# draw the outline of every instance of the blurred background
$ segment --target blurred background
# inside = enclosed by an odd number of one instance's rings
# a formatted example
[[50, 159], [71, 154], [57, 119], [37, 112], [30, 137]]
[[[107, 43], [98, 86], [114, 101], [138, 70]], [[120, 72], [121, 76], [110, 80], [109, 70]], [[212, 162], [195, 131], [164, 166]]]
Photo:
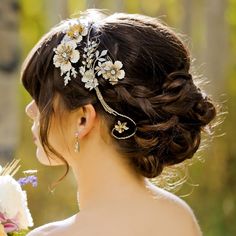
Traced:
[[214, 100], [223, 106], [223, 111], [227, 112], [224, 123], [217, 127], [214, 140], [204, 150], [197, 154], [199, 157], [189, 169], [190, 178], [176, 194], [182, 197], [193, 209], [204, 233], [207, 236], [231, 236], [236, 235], [236, 148], [235, 141], [236, 131], [235, 127], [236, 105], [235, 101], [236, 95], [236, 0], [103, 0], [0, 0], [0, 159], [0, 164], [4, 164], [14, 158], [21, 159], [22, 169], [38, 169], [39, 184], [37, 188], [27, 187], [29, 206], [33, 215], [36, 226], [52, 221], [62, 219], [77, 212], [76, 187], [71, 173], [52, 191], [50, 187], [53, 182], [63, 174], [64, 169], [60, 167], [53, 168], [41, 166], [35, 158], [35, 149], [30, 131], [31, 123], [24, 113], [25, 106], [30, 100], [19, 81], [21, 64], [29, 51], [42, 35], [48, 31], [52, 26], [60, 21], [88, 8], [101, 8], [108, 9], [112, 12], [140, 13], [160, 18], [178, 32], [182, 34], [185, 41], [192, 53], [194, 67], [194, 71], [209, 83], [205, 84], [204, 89], [211, 94]]

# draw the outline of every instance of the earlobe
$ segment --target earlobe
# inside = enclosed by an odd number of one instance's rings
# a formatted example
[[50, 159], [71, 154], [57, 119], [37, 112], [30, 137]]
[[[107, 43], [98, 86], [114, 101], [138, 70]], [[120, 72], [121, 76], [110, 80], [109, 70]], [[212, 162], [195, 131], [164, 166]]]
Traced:
[[79, 137], [80, 139], [86, 136], [90, 132], [94, 125], [95, 124], [96, 112], [93, 106], [94, 105], [88, 104], [84, 106], [83, 105], [82, 111], [77, 123], [77, 130], [79, 133]]

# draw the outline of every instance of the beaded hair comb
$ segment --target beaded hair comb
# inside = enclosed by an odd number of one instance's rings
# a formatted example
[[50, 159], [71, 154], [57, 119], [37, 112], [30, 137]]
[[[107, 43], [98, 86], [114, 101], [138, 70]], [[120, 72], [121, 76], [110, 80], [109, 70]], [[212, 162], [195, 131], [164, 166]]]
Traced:
[[[79, 72], [82, 77], [81, 81], [84, 83], [85, 88], [90, 90], [90, 91], [94, 89], [99, 100], [105, 111], [119, 118], [118, 119], [111, 132], [112, 136], [118, 139], [126, 139], [132, 137], [136, 132], [136, 124], [133, 119], [125, 115], [119, 113], [110, 107], [105, 101], [99, 89], [99, 79], [103, 78], [108, 81], [111, 85], [116, 85], [121, 80], [125, 78], [125, 73], [122, 62], [118, 60], [114, 61], [108, 56], [108, 51], [106, 50], [99, 51], [98, 48], [100, 41], [98, 36], [90, 37], [91, 28], [92, 24], [80, 18], [70, 22], [67, 27], [67, 28], [63, 33], [65, 34], [60, 43], [54, 50], [55, 54], [53, 58], [53, 63], [56, 68], [60, 68], [61, 76], [63, 77], [65, 87], [72, 80], [76, 78]], [[81, 65], [78, 70], [75, 64], [79, 62], [81, 57]], [[84, 50], [82, 56], [77, 48], [80, 47]], [[82, 39], [87, 36], [86, 40]]]

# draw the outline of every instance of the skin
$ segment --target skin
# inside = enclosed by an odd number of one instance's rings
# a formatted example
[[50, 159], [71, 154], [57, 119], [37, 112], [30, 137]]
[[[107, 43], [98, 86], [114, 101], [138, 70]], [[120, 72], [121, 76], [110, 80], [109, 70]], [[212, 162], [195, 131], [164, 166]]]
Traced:
[[[71, 167], [77, 181], [78, 189], [78, 199], [80, 211], [79, 213], [67, 219], [60, 221], [47, 224], [35, 229], [28, 234], [28, 236], [42, 236], [46, 235], [55, 236], [59, 235], [82, 236], [142, 236], [146, 235], [153, 236], [168, 236], [172, 235], [179, 236], [198, 236], [202, 235], [199, 226], [193, 213], [189, 206], [182, 200], [176, 196], [153, 185], [148, 179], [136, 174], [118, 152], [113, 144], [109, 134], [104, 125], [104, 120], [96, 114], [93, 106], [89, 104], [75, 111], [71, 112], [64, 111], [61, 113], [57, 102], [55, 102], [56, 115], [52, 117], [51, 126], [49, 133], [49, 141], [56, 150], [63, 155]], [[39, 124], [38, 119], [40, 114], [34, 100], [26, 106], [26, 114], [34, 121], [32, 128], [32, 132], [36, 140], [35, 143], [37, 148], [36, 155], [40, 162], [47, 165], [50, 164], [39, 140], [38, 132]], [[74, 148], [76, 140], [75, 134], [78, 130], [79, 134], [80, 151], [75, 153]], [[63, 164], [53, 155], [49, 156], [52, 165]]]

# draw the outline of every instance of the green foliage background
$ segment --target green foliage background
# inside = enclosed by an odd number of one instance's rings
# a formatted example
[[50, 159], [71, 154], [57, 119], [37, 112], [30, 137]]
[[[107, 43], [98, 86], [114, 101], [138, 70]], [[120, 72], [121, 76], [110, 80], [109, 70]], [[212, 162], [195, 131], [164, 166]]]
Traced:
[[[193, 54], [198, 59], [195, 63], [198, 72], [208, 76], [211, 85], [206, 86], [212, 93], [217, 101], [223, 104], [224, 110], [228, 112], [223, 123], [217, 131], [213, 142], [201, 155], [201, 161], [196, 161], [190, 168], [191, 181], [187, 182], [177, 194], [182, 195], [188, 194], [183, 199], [188, 202], [193, 209], [198, 219], [204, 234], [208, 236], [229, 236], [236, 235], [236, 227], [235, 223], [236, 213], [236, 207], [235, 203], [236, 197], [236, 146], [233, 141], [236, 134], [234, 126], [236, 111], [235, 101], [236, 97], [236, 62], [235, 58], [236, 52], [236, 0], [224, 1], [226, 6], [222, 13], [227, 33], [225, 37], [227, 49], [222, 56], [222, 49], [219, 47], [218, 55], [225, 64], [220, 80], [215, 81], [208, 69], [208, 62], [204, 56], [205, 52], [211, 53], [205, 45], [206, 38], [206, 24], [203, 12], [207, 1], [201, 0], [191, 0], [194, 7], [190, 9], [185, 8], [186, 1], [172, 0], [136, 0], [116, 1], [102, 0], [98, 1], [72, 0], [64, 0], [65, 12], [69, 16], [88, 7], [106, 8], [112, 11], [121, 10], [130, 13], [141, 13], [159, 17], [179, 32], [188, 34], [188, 43]], [[60, 183], [54, 191], [50, 191], [50, 185], [65, 171], [60, 167], [46, 167], [39, 164], [35, 157], [35, 150], [30, 131], [31, 123], [24, 114], [24, 107], [30, 101], [30, 97], [20, 85], [19, 89], [21, 100], [21, 139], [16, 157], [22, 159], [23, 169], [38, 169], [39, 185], [36, 189], [27, 187], [30, 208], [34, 218], [35, 226], [67, 217], [77, 211], [76, 188], [72, 175], [68, 175], [64, 181]], [[20, 35], [23, 60], [32, 47], [49, 28], [64, 16], [59, 14], [52, 21], [51, 16], [54, 11], [53, 4], [57, 4], [57, 1], [37, 0], [20, 0]], [[190, 27], [186, 31], [184, 17], [189, 9], [192, 19]], [[191, 183], [199, 185], [193, 188]], [[222, 31], [219, 31], [219, 38]], [[215, 68], [219, 67], [216, 63]]]

